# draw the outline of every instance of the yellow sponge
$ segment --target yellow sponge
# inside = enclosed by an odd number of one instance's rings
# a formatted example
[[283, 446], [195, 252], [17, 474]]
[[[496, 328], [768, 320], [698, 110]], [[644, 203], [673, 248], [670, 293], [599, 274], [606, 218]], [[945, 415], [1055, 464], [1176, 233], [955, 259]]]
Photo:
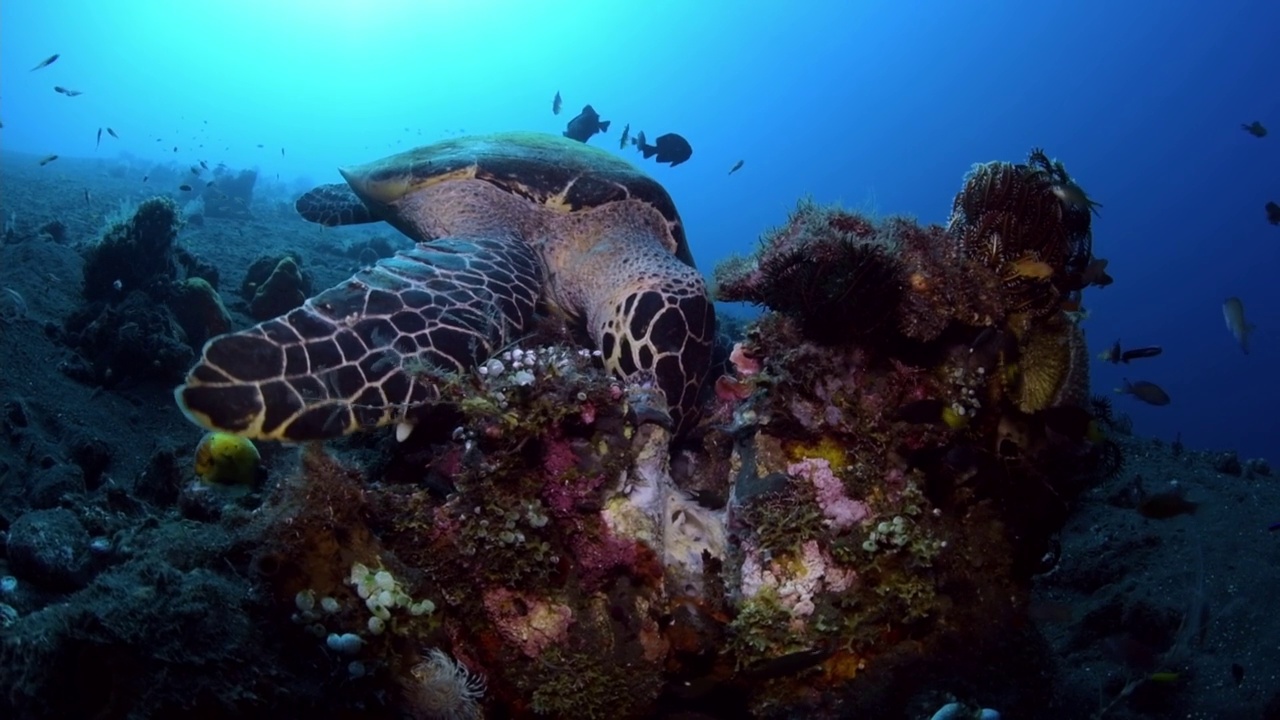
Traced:
[[247, 438], [223, 432], [210, 432], [204, 436], [196, 450], [194, 462], [195, 473], [200, 480], [211, 485], [232, 486], [252, 486], [256, 481], [260, 455], [253, 443]]

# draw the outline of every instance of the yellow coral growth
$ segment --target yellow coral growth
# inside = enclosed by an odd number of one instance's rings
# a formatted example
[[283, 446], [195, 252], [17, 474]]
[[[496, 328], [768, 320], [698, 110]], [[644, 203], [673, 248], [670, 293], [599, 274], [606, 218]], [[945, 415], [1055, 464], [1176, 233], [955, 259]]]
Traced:
[[1059, 314], [1044, 322], [1033, 325], [1022, 339], [1019, 382], [1015, 395], [1020, 410], [1028, 414], [1066, 403], [1077, 404], [1083, 403], [1088, 394], [1088, 352], [1083, 333], [1079, 326]]
[[832, 470], [838, 472], [849, 465], [846, 447], [829, 437], [824, 437], [815, 444], [801, 443], [790, 445], [787, 449], [787, 453], [791, 461], [796, 462], [807, 459], [819, 459], [827, 461]]

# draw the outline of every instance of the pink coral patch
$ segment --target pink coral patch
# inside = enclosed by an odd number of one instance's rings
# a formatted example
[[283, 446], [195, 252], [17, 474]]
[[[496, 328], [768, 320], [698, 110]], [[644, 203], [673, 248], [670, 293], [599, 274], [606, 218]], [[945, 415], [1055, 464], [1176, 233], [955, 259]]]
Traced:
[[818, 502], [826, 519], [826, 524], [837, 530], [847, 529], [870, 517], [870, 510], [865, 503], [851, 499], [846, 494], [843, 483], [833, 472], [828, 461], [820, 458], [816, 459], [803, 459], [788, 466], [787, 471], [790, 475], [808, 480], [814, 487]]
[[731, 351], [730, 360], [737, 372], [744, 377], [748, 377], [759, 373], [761, 369], [761, 364], [759, 360], [748, 355], [745, 350], [742, 343], [736, 343]]

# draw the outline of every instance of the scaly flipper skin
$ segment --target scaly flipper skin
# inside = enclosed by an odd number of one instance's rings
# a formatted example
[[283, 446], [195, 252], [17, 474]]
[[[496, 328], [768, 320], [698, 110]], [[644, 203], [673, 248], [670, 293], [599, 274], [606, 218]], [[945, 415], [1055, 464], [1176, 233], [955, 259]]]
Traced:
[[631, 399], [640, 419], [667, 423], [678, 434], [695, 424], [698, 394], [709, 370], [714, 331], [714, 309], [694, 265], [675, 205], [663, 187], [622, 159], [575, 141], [543, 134], [507, 133], [451, 139], [340, 170], [348, 185], [323, 185], [303, 195], [295, 205], [304, 219], [329, 226], [385, 221], [421, 245], [306, 302], [303, 308], [249, 330], [212, 340], [177, 398], [189, 416], [203, 426], [254, 437], [296, 441], [326, 438], [405, 419], [412, 425], [420, 408], [431, 403], [430, 372], [468, 368], [528, 331], [535, 303], [554, 309], [592, 336], [608, 369], [643, 390]]
[[630, 382], [653, 381], [663, 392], [667, 407], [650, 409], [669, 414], [672, 431], [685, 431], [695, 422], [698, 396], [710, 366], [716, 326], [714, 311], [701, 274], [665, 249], [661, 241], [664, 218], [649, 206], [637, 203], [620, 202], [558, 218], [559, 251], [547, 250], [550, 267], [570, 268], [570, 272], [552, 273], [550, 294], [556, 305], [584, 318], [587, 330], [601, 351], [606, 369]]
[[525, 243], [507, 238], [441, 238], [390, 258], [309, 300], [299, 309], [246, 330], [214, 338], [205, 345], [200, 361], [175, 393], [179, 406], [197, 425], [251, 437], [294, 442], [331, 438], [401, 420], [407, 410], [429, 402], [433, 393], [417, 369], [459, 370], [468, 368], [528, 331], [544, 280], [535, 252]]
[[380, 221], [360, 199], [347, 183], [321, 185], [307, 192], [296, 201], [295, 206], [301, 217], [308, 221], [331, 227], [343, 225], [371, 223]]

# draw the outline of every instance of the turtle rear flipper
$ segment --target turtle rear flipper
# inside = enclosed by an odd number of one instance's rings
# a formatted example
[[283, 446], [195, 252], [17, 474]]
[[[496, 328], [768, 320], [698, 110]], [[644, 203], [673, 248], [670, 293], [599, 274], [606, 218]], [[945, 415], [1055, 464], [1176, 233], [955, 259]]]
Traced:
[[370, 223], [380, 221], [351, 188], [347, 183], [321, 185], [302, 195], [295, 203], [295, 209], [305, 220], [331, 227], [335, 226]]
[[199, 425], [252, 438], [296, 442], [330, 438], [411, 418], [435, 397], [427, 375], [432, 371], [464, 371], [526, 332], [532, 321], [542, 282], [541, 266], [529, 245], [511, 240], [442, 238], [389, 258], [305, 302], [301, 308], [248, 329], [214, 338], [205, 344], [200, 360], [174, 395], [185, 414]]

